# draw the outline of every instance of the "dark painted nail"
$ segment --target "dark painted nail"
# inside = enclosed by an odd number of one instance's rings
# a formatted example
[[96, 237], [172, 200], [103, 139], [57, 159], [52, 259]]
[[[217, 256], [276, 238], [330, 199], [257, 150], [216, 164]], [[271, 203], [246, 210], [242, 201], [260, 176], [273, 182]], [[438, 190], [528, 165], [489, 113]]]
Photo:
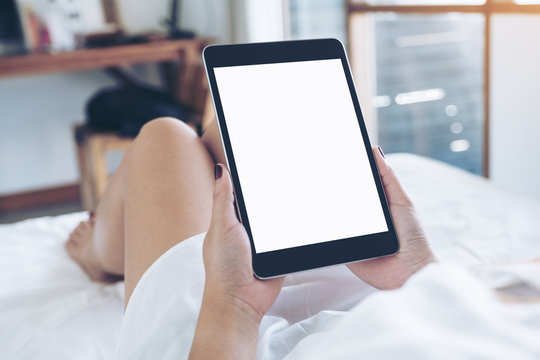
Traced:
[[220, 164], [216, 164], [214, 170], [215, 180], [217, 180], [222, 177], [223, 171], [222, 166]]
[[380, 153], [383, 158], [386, 159], [385, 155], [383, 151], [380, 146], [377, 146]]

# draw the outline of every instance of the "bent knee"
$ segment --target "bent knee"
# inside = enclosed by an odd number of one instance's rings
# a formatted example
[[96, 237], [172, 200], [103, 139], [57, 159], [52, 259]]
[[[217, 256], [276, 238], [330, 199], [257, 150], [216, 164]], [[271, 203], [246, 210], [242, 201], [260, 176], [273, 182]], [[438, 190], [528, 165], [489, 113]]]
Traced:
[[167, 139], [179, 140], [180, 139], [185, 140], [199, 137], [198, 136], [195, 131], [185, 123], [178, 119], [171, 117], [160, 117], [146, 123], [141, 129], [137, 138], [138, 142], [145, 141], [167, 141]]

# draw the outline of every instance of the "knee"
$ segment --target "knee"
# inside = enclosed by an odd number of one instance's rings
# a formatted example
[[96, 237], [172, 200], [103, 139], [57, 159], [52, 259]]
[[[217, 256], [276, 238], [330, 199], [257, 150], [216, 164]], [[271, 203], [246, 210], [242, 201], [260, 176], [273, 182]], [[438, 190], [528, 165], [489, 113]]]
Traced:
[[136, 139], [137, 142], [143, 142], [152, 141], [165, 142], [169, 140], [186, 140], [198, 137], [195, 131], [185, 123], [175, 118], [169, 117], [161, 117], [150, 121], [142, 127]]

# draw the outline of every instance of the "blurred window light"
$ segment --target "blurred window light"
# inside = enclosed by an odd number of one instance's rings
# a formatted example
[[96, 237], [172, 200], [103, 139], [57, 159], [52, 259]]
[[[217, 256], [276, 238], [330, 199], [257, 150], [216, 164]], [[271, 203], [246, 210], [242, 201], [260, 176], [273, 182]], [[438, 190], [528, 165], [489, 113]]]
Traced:
[[449, 148], [450, 146], [451, 151], [456, 152], [462, 152], [466, 151], [470, 148], [470, 144], [468, 140], [462, 139], [458, 140], [456, 140], [451, 142]]
[[432, 33], [428, 33], [415, 35], [401, 36], [396, 37], [395, 42], [398, 47], [407, 47], [418, 46], [433, 45], [449, 43], [460, 42], [466, 39], [467, 33], [462, 31], [449, 31], [451, 32]]
[[458, 113], [458, 107], [455, 105], [449, 105], [445, 107], [445, 112], [447, 116], [452, 117], [456, 116]]
[[360, 3], [364, 2], [371, 5], [480, 5], [485, 3], [485, 0], [431, 0], [357, 0], [353, 2]]
[[429, 89], [425, 90], [415, 91], [404, 93], [400, 93], [395, 96], [395, 102], [399, 105], [405, 105], [424, 102], [440, 100], [445, 97], [445, 93], [443, 89], [439, 88]]
[[451, 132], [455, 134], [461, 134], [459, 133], [463, 132], [463, 124], [459, 122], [455, 122], [451, 124], [450, 128]]
[[377, 96], [372, 98], [372, 103], [375, 108], [379, 108], [386, 107], [391, 105], [391, 100], [390, 96], [384, 95], [380, 96]]

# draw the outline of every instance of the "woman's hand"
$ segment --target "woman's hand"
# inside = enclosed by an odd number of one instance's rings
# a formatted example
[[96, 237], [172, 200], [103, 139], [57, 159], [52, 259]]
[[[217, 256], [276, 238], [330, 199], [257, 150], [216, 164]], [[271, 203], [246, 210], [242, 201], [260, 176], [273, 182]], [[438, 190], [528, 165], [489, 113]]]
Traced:
[[393, 289], [401, 287], [409, 277], [429, 263], [437, 261], [430, 248], [425, 235], [418, 220], [413, 204], [403, 189], [393, 170], [389, 165], [379, 147], [374, 147], [373, 151], [390, 208], [400, 244], [400, 250], [396, 255], [348, 264], [350, 270], [367, 283], [379, 289]]
[[253, 273], [250, 242], [243, 225], [238, 222], [235, 210], [232, 183], [228, 172], [219, 163], [215, 169], [214, 203], [211, 224], [203, 245], [203, 255], [206, 279], [202, 305], [191, 351], [190, 358], [210, 358], [231, 359], [254, 358], [256, 349], [260, 320], [277, 298], [282, 286], [283, 278], [262, 281], [254, 277]]
[[263, 281], [255, 278], [253, 274], [250, 242], [244, 226], [238, 221], [235, 210], [232, 182], [228, 171], [224, 169], [219, 163], [216, 167], [216, 182], [215, 186], [213, 211], [211, 224], [203, 245], [203, 254], [206, 277], [205, 290], [235, 303], [241, 303], [245, 311], [252, 311], [259, 321], [276, 299], [281, 289], [283, 278], [273, 279]]

